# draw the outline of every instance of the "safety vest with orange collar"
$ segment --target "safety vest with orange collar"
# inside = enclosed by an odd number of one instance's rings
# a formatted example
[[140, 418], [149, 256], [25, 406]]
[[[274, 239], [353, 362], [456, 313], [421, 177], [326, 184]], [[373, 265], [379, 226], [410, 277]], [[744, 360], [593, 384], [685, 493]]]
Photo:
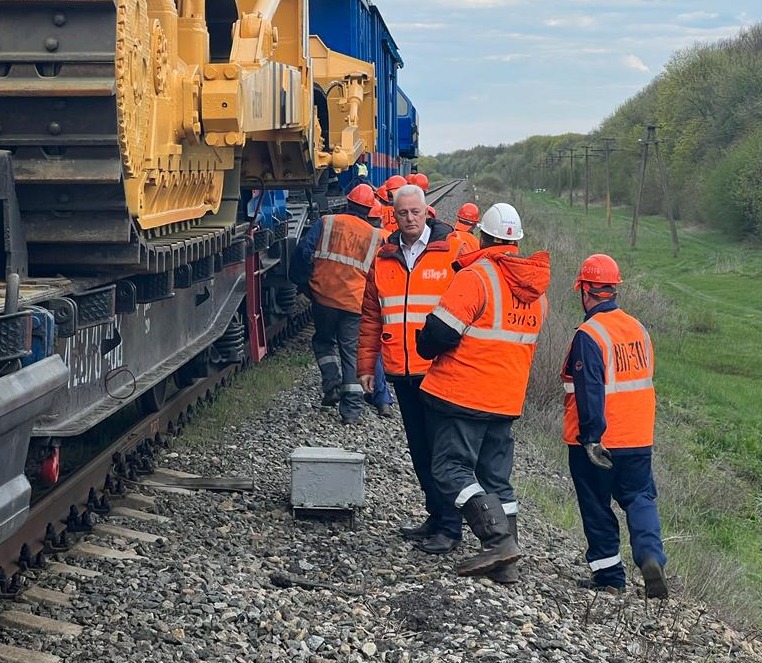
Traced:
[[[577, 333], [586, 333], [601, 350], [605, 396], [604, 415], [606, 427], [600, 441], [608, 448], [631, 448], [652, 446], [653, 442], [655, 418], [655, 392], [653, 386], [653, 349], [649, 334], [638, 320], [618, 308], [594, 314], [579, 326]], [[564, 388], [564, 414], [563, 441], [571, 445], [578, 444], [577, 437], [580, 433], [579, 420], [568, 352], [561, 375]]]
[[427, 314], [435, 307], [454, 275], [452, 264], [465, 249], [462, 242], [447, 224], [431, 220], [429, 223], [431, 234], [425, 249], [418, 258], [412, 270], [408, 270], [400, 244], [400, 232], [393, 233], [386, 244], [379, 250], [367, 280], [364, 298], [357, 357], [358, 375], [373, 375], [377, 356], [381, 352], [385, 372], [392, 377], [421, 376], [427, 371], [431, 362], [423, 359], [415, 351], [415, 333], [422, 328]]
[[500, 245], [465, 255], [458, 260], [459, 271], [431, 315], [461, 336], [457, 346], [438, 355], [422, 382], [421, 389], [436, 397], [462, 407], [504, 416], [521, 416], [531, 367], [539, 334], [547, 314], [548, 302], [545, 293], [550, 281], [550, 256], [546, 251], [538, 252], [526, 258], [518, 256], [518, 246]]
[[382, 230], [355, 216], [347, 214], [326, 215], [322, 219], [322, 230], [313, 255], [313, 267], [309, 285], [315, 300], [323, 305], [360, 314], [367, 274], [379, 247], [383, 241]]

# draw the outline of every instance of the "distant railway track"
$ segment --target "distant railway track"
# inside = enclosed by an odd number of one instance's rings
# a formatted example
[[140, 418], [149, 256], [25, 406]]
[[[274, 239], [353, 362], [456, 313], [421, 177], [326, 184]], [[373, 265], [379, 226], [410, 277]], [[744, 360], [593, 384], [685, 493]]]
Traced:
[[444, 199], [449, 195], [454, 192], [463, 181], [462, 179], [457, 179], [434, 188], [430, 188], [426, 196], [427, 204], [434, 206]]

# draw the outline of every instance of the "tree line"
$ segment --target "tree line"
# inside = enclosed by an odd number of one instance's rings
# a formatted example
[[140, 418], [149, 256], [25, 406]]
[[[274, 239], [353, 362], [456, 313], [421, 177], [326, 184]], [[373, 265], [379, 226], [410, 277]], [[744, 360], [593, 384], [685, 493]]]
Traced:
[[[675, 218], [706, 224], [740, 239], [759, 239], [762, 234], [762, 24], [742, 30], [736, 38], [699, 45], [674, 53], [663, 72], [646, 87], [619, 107], [589, 134], [536, 135], [518, 143], [486, 146], [420, 158], [418, 168], [432, 179], [470, 176], [478, 184], [494, 190], [518, 187], [550, 191], [559, 196], [568, 196], [571, 204], [604, 203], [608, 193], [613, 205], [634, 206], [639, 199], [640, 214], [665, 214], [668, 200]], [[666, 196], [656, 161], [643, 158], [643, 151], [655, 134], [669, 185]]]

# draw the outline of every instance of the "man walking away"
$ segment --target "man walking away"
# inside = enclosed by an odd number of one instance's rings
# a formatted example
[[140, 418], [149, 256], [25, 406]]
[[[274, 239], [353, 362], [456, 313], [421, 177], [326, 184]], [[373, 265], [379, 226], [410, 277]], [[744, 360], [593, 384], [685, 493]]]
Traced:
[[342, 423], [351, 424], [359, 418], [363, 406], [362, 389], [356, 377], [356, 356], [361, 306], [367, 272], [382, 241], [381, 230], [370, 225], [366, 218], [375, 201], [373, 188], [366, 184], [359, 184], [347, 195], [347, 214], [324, 215], [297, 244], [288, 276], [299, 285], [307, 280], [312, 299], [312, 311], [315, 330], [312, 340], [312, 347], [321, 373], [323, 396], [321, 406], [338, 405]]
[[653, 384], [654, 353], [649, 335], [642, 323], [618, 308], [616, 286], [622, 281], [618, 264], [608, 255], [594, 254], [582, 263], [573, 289], [580, 291], [585, 317], [574, 336], [562, 370], [562, 379], [565, 392], [563, 438], [568, 447], [569, 468], [575, 488], [588, 546], [586, 555], [593, 577], [579, 582], [585, 588], [624, 590], [626, 578], [620, 555], [619, 524], [611, 506], [612, 496], [625, 513], [634, 561], [642, 571], [647, 598], [667, 598], [668, 589], [663, 568], [666, 563], [656, 502], [657, 493], [652, 471], [652, 455], [655, 419], [655, 394]]
[[517, 501], [510, 479], [513, 463], [514, 442], [511, 433], [513, 423], [521, 414], [538, 337], [547, 313], [546, 290], [550, 281], [550, 256], [544, 250], [526, 258], [519, 256], [518, 241], [524, 236], [520, 216], [513, 206], [500, 202], [487, 210], [480, 223], [480, 250], [463, 255], [456, 263], [457, 273], [435, 309], [429, 314], [417, 341], [417, 351], [424, 359], [436, 358], [421, 385], [422, 399], [427, 409], [427, 421], [432, 439], [432, 476], [446, 500], [460, 510], [482, 545], [482, 552], [457, 566], [458, 575], [488, 575], [497, 582], [512, 583], [519, 579], [515, 564], [520, 557], [516, 527]]

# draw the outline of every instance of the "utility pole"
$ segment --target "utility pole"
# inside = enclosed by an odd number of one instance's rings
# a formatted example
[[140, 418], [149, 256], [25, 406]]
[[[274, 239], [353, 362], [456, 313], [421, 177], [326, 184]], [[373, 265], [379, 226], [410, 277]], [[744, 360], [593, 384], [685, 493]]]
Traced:
[[584, 203], [585, 215], [589, 214], [588, 213], [589, 197], [589, 151], [591, 146], [587, 145], [583, 146], [584, 152], [584, 164], [585, 186]]
[[558, 170], [557, 197], [561, 198], [562, 188], [562, 165], [564, 149], [558, 149], [558, 160], [557, 162], [558, 166]]
[[606, 189], [606, 210], [607, 226], [610, 228], [612, 224], [611, 196], [610, 185], [610, 166], [609, 157], [612, 150], [612, 146], [615, 140], [614, 138], [603, 138], [605, 157]]
[[643, 150], [639, 188], [633, 215], [631, 230], [631, 248], [635, 248], [640, 207], [648, 158], [648, 149], [650, 145], [654, 145], [660, 179], [660, 183], [669, 222], [673, 248], [673, 257], [677, 257], [679, 250], [679, 245], [677, 233], [667, 181], [666, 169], [659, 150], [659, 141], [656, 137], [656, 125], [648, 125], [646, 139], [642, 142]]
[[574, 160], [575, 148], [569, 148], [570, 156], [570, 162], [569, 185], [569, 201], [570, 207], [573, 207], [573, 193], [574, 171]]

